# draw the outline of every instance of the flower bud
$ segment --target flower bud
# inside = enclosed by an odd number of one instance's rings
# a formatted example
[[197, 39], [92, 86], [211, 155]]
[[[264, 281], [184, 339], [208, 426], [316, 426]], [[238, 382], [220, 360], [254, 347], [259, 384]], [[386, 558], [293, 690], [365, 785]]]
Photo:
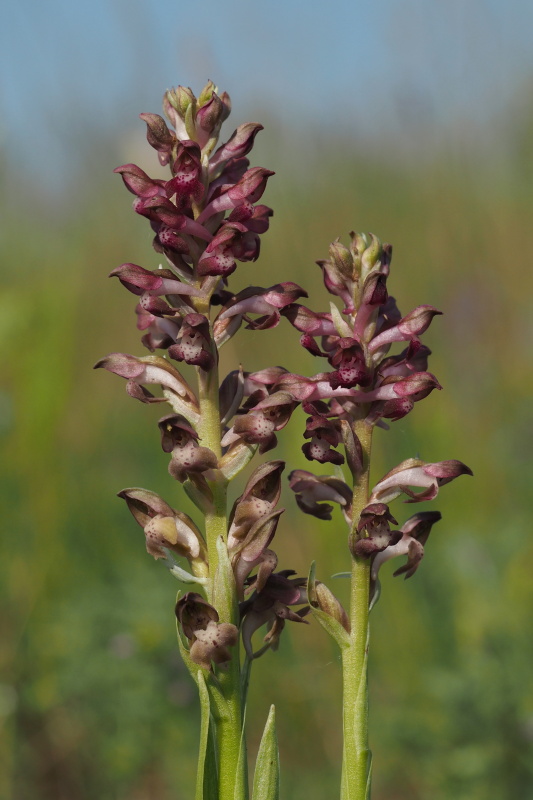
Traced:
[[170, 159], [172, 150], [176, 142], [176, 137], [174, 133], [170, 131], [164, 120], [160, 115], [151, 113], [143, 113], [138, 116], [147, 123], [147, 141], [158, 153], [159, 160], [162, 166], [168, 165]]
[[318, 608], [339, 622], [349, 634], [351, 628], [348, 615], [340, 602], [325, 584], [317, 580], [314, 586], [314, 598], [309, 600], [312, 607]]
[[349, 249], [347, 248], [337, 239], [330, 245], [329, 252], [330, 259], [337, 271], [341, 277], [350, 280], [354, 279], [353, 269], [354, 263], [353, 257]]

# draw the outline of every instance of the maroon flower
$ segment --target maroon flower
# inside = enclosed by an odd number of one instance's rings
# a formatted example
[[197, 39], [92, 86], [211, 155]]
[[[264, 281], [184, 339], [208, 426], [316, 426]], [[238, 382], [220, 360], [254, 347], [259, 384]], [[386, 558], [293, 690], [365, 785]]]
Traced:
[[[419, 459], [406, 459], [382, 478], [373, 489], [371, 497], [372, 502], [388, 503], [403, 493], [410, 498], [405, 502], [419, 502], [433, 499], [437, 496], [439, 487], [464, 474], [473, 475], [472, 471], [464, 464], [458, 460], [454, 460], [432, 463], [427, 463]], [[412, 486], [419, 487], [423, 490], [417, 493], [408, 488]]]
[[228, 534], [228, 550], [233, 550], [244, 538], [249, 530], [258, 519], [271, 514], [279, 500], [281, 489], [281, 474], [286, 466], [283, 461], [278, 460], [266, 462], [254, 470], [247, 483], [243, 493], [235, 502], [230, 517], [230, 526]]
[[405, 377], [417, 372], [427, 372], [428, 361], [428, 357], [431, 353], [430, 349], [424, 345], [417, 338], [410, 341], [409, 346], [398, 355], [385, 358], [379, 363], [378, 372], [382, 378], [393, 376]]
[[165, 549], [172, 550], [180, 556], [185, 556], [196, 568], [194, 573], [206, 575], [207, 552], [204, 540], [199, 530], [189, 516], [172, 508], [154, 492], [138, 488], [131, 488], [120, 491], [117, 495], [125, 500], [131, 513], [139, 525], [143, 528], [146, 539], [146, 549], [155, 559], [166, 558]]
[[236, 208], [245, 203], [254, 204], [259, 200], [264, 192], [268, 178], [275, 173], [262, 167], [254, 167], [247, 170], [239, 181], [234, 185], [227, 186], [225, 190], [212, 199], [204, 209], [198, 218], [199, 224], [203, 224], [211, 217], [221, 212]]
[[[247, 327], [254, 330], [271, 328], [276, 327], [280, 320], [280, 311], [296, 299], [307, 294], [299, 285], [291, 282], [284, 282], [265, 289], [258, 287], [249, 287], [236, 295], [222, 309], [215, 323], [234, 317], [238, 317], [240, 322], [243, 317], [248, 322]], [[253, 321], [247, 315], [252, 313], [264, 315]]]
[[190, 643], [189, 654], [192, 660], [206, 670], [210, 670], [213, 662], [218, 665], [225, 666], [231, 659], [229, 648], [237, 644], [238, 638], [238, 629], [230, 623], [218, 623], [219, 615], [215, 608], [206, 601], [200, 594], [193, 592], [187, 592], [178, 602], [176, 606], [176, 615], [183, 631]]
[[210, 159], [209, 165], [210, 169], [210, 178], [216, 177], [222, 170], [230, 159], [238, 159], [244, 157], [249, 153], [253, 146], [255, 138], [258, 132], [263, 130], [263, 126], [258, 123], [251, 122], [240, 125], [234, 132], [228, 141], [219, 147]]
[[209, 275], [215, 276], [217, 275], [226, 276], [235, 271], [237, 260], [243, 261], [256, 260], [259, 254], [259, 240], [257, 234], [250, 232], [243, 224], [235, 222], [226, 222], [220, 229], [206, 248], [198, 263], [198, 274], [202, 276]]
[[[249, 658], [256, 658], [269, 648], [276, 649], [286, 620], [297, 622], [307, 622], [303, 618], [309, 611], [308, 605], [294, 613], [288, 606], [307, 603], [307, 597], [305, 589], [306, 579], [289, 577], [296, 573], [292, 570], [285, 570], [271, 574], [260, 591], [254, 591], [251, 597], [240, 605], [242, 621], [242, 637], [245, 650]], [[269, 631], [263, 640], [267, 644], [254, 654], [252, 643], [252, 637], [255, 631], [266, 624]], [[250, 580], [250, 589], [255, 590], [255, 579]]]
[[143, 384], [156, 384], [176, 395], [182, 404], [194, 415], [199, 411], [198, 402], [192, 390], [179, 372], [164, 359], [157, 356], [136, 357], [128, 354], [118, 353], [113, 353], [94, 364], [94, 368], [104, 368], [121, 376], [128, 379], [127, 388], [128, 393], [138, 399], [148, 402], [143, 389]]
[[372, 379], [372, 375], [366, 366], [364, 353], [360, 343], [357, 340], [347, 337], [337, 339], [334, 349], [329, 355], [328, 359], [330, 363], [337, 370], [329, 375], [329, 379], [330, 385], [334, 388], [341, 386], [350, 388], [357, 385], [368, 386]]
[[342, 454], [332, 449], [338, 446], [342, 440], [338, 421], [334, 420], [330, 420], [326, 417], [319, 414], [313, 414], [306, 420], [306, 429], [304, 433], [304, 438], [312, 440], [302, 446], [302, 451], [308, 460], [315, 460], [321, 463], [327, 462], [339, 465], [344, 463], [345, 460]]
[[389, 345], [394, 342], [407, 341], [419, 336], [427, 330], [434, 316], [443, 314], [431, 305], [421, 305], [400, 320], [397, 325], [388, 328], [373, 338], [369, 345], [370, 352], [373, 353]]
[[125, 263], [111, 272], [109, 277], [118, 277], [121, 283], [132, 293], [139, 296], [147, 294], [151, 296], [180, 295], [201, 297], [203, 292], [195, 287], [177, 280], [174, 274], [169, 269], [162, 269], [154, 271], [147, 270], [140, 266], [130, 263]]
[[210, 333], [209, 322], [207, 318], [201, 314], [191, 313], [184, 316], [175, 344], [169, 347], [168, 351], [170, 356], [177, 361], [183, 361], [191, 365], [200, 366], [203, 370], [208, 371], [212, 369], [215, 363], [215, 358], [213, 354], [216, 350], [213, 346]]
[[394, 576], [405, 574], [405, 578], [411, 577], [417, 569], [424, 555], [424, 548], [433, 525], [441, 519], [441, 514], [437, 511], [432, 512], [421, 512], [409, 518], [400, 529], [401, 538], [394, 544], [380, 552], [373, 558], [371, 571], [372, 581], [376, 582], [378, 578], [378, 573], [382, 564], [394, 557], [404, 555], [408, 557], [407, 562], [394, 572]]
[[297, 504], [304, 513], [310, 514], [320, 519], [331, 520], [331, 512], [334, 507], [321, 501], [331, 501], [339, 504], [347, 518], [349, 518], [352, 495], [352, 491], [345, 482], [332, 476], [316, 476], [312, 473], [305, 470], [293, 470], [289, 476], [289, 487], [294, 491]]
[[230, 525], [228, 533], [228, 549], [231, 559], [239, 598], [243, 598], [245, 580], [254, 568], [258, 567], [255, 588], [260, 590], [277, 565], [277, 555], [268, 548], [275, 534], [279, 518], [285, 509], [275, 510], [281, 491], [280, 477], [285, 465], [283, 461], [271, 461], [262, 465], [253, 472], [242, 495], [235, 503], [230, 516]]
[[157, 316], [151, 313], [138, 303], [135, 310], [137, 317], [137, 328], [142, 331], [146, 331], [141, 340], [144, 346], [152, 352], [158, 349], [166, 349], [175, 342], [180, 330], [181, 324], [181, 318], [170, 319], [164, 316]]
[[151, 113], [143, 113], [138, 116], [147, 123], [147, 141], [153, 148], [157, 150], [160, 163], [163, 167], [169, 163], [172, 151], [176, 144], [177, 140], [176, 135], [168, 127], [165, 121], [160, 115]]
[[354, 554], [360, 557], [368, 557], [389, 547], [396, 544], [402, 536], [401, 531], [390, 531], [390, 523], [397, 524], [397, 522], [391, 514], [387, 505], [383, 503], [372, 503], [362, 510], [357, 529], [359, 534], [366, 530], [367, 536], [359, 539], [354, 546]]
[[249, 412], [241, 416], [236, 417], [233, 427], [225, 435], [222, 440], [223, 446], [231, 445], [240, 438], [248, 444], [258, 444], [260, 453], [266, 452], [276, 446], [277, 440], [275, 432], [281, 430], [288, 422], [293, 411], [297, 404], [289, 393], [281, 391], [277, 391], [254, 404]]
[[160, 419], [158, 423], [162, 438], [162, 448], [164, 452], [173, 454], [169, 465], [169, 473], [179, 481], [183, 483], [191, 474], [204, 473], [209, 470], [217, 468], [218, 462], [216, 455], [209, 448], [201, 447], [198, 443], [199, 436], [185, 418], [176, 414], [166, 416]]
[[282, 313], [296, 329], [310, 336], [327, 336], [331, 335], [338, 336], [337, 331], [332, 320], [331, 314], [314, 312], [302, 305], [295, 303], [283, 309]]
[[177, 208], [183, 210], [190, 208], [192, 203], [199, 203], [204, 196], [205, 188], [202, 179], [201, 153], [198, 144], [192, 141], [186, 140], [180, 142], [177, 147], [175, 160], [172, 165], [173, 178], [165, 184], [166, 195], [169, 199], [175, 196], [175, 203]]
[[149, 198], [157, 196], [164, 198], [166, 194], [165, 189], [165, 181], [158, 179], [151, 179], [141, 168], [134, 164], [126, 164], [114, 169], [115, 173], [120, 174], [127, 189], [138, 198]]

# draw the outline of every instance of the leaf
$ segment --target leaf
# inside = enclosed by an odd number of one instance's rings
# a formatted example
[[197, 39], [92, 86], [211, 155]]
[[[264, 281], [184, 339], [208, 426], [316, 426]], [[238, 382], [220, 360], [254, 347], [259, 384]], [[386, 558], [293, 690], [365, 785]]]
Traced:
[[350, 636], [343, 626], [333, 617], [320, 609], [313, 604], [317, 603], [315, 583], [316, 562], [313, 561], [311, 565], [308, 578], [307, 589], [308, 597], [312, 613], [319, 623], [336, 642], [341, 649], [350, 647]]
[[195, 584], [206, 585], [208, 582], [208, 578], [195, 576], [182, 568], [177, 564], [166, 548], [164, 548], [167, 556], [165, 561], [165, 565], [171, 574], [178, 580], [186, 584]]
[[330, 302], [330, 310], [332, 317], [333, 324], [334, 324], [338, 334], [341, 337], [353, 337], [353, 332], [346, 321], [342, 316], [337, 306], [332, 302]]
[[350, 639], [349, 635], [343, 626], [336, 620], [328, 614], [319, 609], [312, 608], [312, 615], [316, 618], [319, 623], [336, 642], [341, 649], [350, 648]]
[[371, 800], [371, 790], [372, 768], [372, 752], [368, 749], [367, 774], [367, 782], [366, 789], [365, 800]]
[[213, 499], [212, 494], [207, 484], [202, 489], [188, 478], [184, 483], [183, 487], [188, 497], [201, 512], [205, 515], [208, 513], [213, 513]]
[[236, 604], [236, 597], [234, 576], [229, 557], [226, 543], [223, 537], [219, 536], [216, 543], [218, 558], [218, 565], [215, 573], [213, 585], [213, 604], [219, 613], [221, 622], [227, 622], [231, 623], [238, 618], [238, 610]]
[[201, 727], [195, 800], [217, 800], [218, 794], [218, 775], [216, 755], [216, 742], [213, 730], [209, 731], [213, 724], [211, 717], [209, 694], [203, 672], [200, 669], [197, 673], [197, 682], [199, 690], [201, 713]]
[[219, 461], [218, 467], [226, 480], [230, 481], [248, 464], [255, 454], [257, 450], [257, 445], [250, 445], [243, 442], [237, 444], [226, 453]]
[[200, 415], [196, 410], [192, 408], [191, 404], [172, 391], [168, 389], [163, 388], [163, 395], [172, 408], [175, 413], [184, 416], [193, 427], [197, 426], [200, 420]]
[[374, 593], [370, 602], [369, 607], [369, 613], [374, 607], [380, 598], [381, 592], [381, 585], [380, 580], [376, 578]]
[[252, 665], [252, 660], [247, 654], [241, 671], [241, 695], [242, 701], [244, 708], [246, 707], [249, 684]]
[[275, 708], [272, 704], [261, 741], [256, 762], [253, 784], [252, 800], [279, 800], [279, 756], [275, 724]]
[[235, 784], [234, 800], [248, 800], [248, 782], [247, 759], [247, 751], [244, 725], [244, 721], [243, 719], [239, 748], [239, 753], [237, 767], [237, 778]]

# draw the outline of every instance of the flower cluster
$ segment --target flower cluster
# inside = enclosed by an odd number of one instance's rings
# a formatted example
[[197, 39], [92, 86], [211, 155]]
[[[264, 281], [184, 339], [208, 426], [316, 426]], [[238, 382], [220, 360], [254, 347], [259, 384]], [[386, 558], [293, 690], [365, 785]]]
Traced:
[[[154, 270], [128, 261], [110, 272], [136, 299], [137, 326], [148, 355], [113, 352], [95, 364], [126, 379], [126, 393], [146, 406], [169, 404], [158, 420], [161, 448], [168, 458], [168, 471], [204, 519], [201, 525], [152, 491], [134, 487], [119, 492], [144, 534], [147, 552], [181, 582], [195, 588], [177, 598], [178, 644], [185, 664], [199, 688], [202, 722], [196, 797], [247, 797], [246, 750], [243, 721], [252, 662], [268, 650], [277, 648], [286, 621], [305, 624], [309, 613], [334, 638], [341, 650], [344, 698], [343, 795], [368, 796], [370, 769], [366, 731], [366, 673], [369, 609], [379, 596], [379, 571], [383, 563], [399, 555], [406, 559], [394, 574], [411, 577], [420, 565], [432, 526], [442, 518], [438, 511], [418, 512], [399, 525], [388, 505], [402, 495], [408, 503], [434, 500], [441, 486], [471, 470], [456, 459], [430, 463], [412, 457], [401, 462], [372, 487], [369, 479], [372, 432], [404, 417], [441, 384], [428, 369], [429, 349], [420, 340], [439, 310], [424, 304], [402, 316], [388, 288], [392, 249], [372, 235], [352, 233], [349, 246], [333, 241], [327, 259], [318, 262], [327, 290], [333, 297], [329, 310], [316, 312], [301, 303], [307, 291], [292, 281], [231, 291], [230, 280], [239, 262], [255, 262], [273, 211], [260, 201], [272, 171], [251, 166], [247, 157], [262, 126], [252, 122], [240, 125], [226, 141], [219, 144], [220, 129], [230, 113], [230, 97], [208, 82], [198, 97], [182, 86], [165, 92], [163, 106], [168, 122], [158, 114], [142, 114], [148, 142], [170, 174], [169, 179], [153, 178], [133, 163], [115, 169], [134, 198], [133, 209], [151, 225], [154, 249], [163, 262]], [[316, 580], [314, 563], [305, 579], [291, 569], [279, 569], [273, 542], [284, 509], [279, 507], [285, 462], [274, 458], [255, 467], [229, 511], [227, 488], [256, 455], [271, 452], [298, 405], [306, 415], [302, 449], [307, 460], [335, 466], [335, 475], [316, 475], [302, 468], [291, 471], [288, 483], [302, 512], [330, 521], [334, 503], [340, 507], [347, 526], [352, 585], [348, 611], [325, 583]], [[303, 349], [323, 360], [321, 370], [309, 378], [276, 366], [254, 371], [234, 369], [221, 379], [218, 352], [241, 327], [260, 332], [281, 324], [297, 329]], [[253, 780], [266, 797], [278, 797], [274, 712], [270, 711]], [[241, 668], [241, 641], [246, 660]], [[255, 636], [263, 628], [262, 642]]]
[[[172, 410], [159, 419], [162, 450], [170, 456], [168, 470], [208, 519], [218, 513], [227, 485], [256, 454], [270, 452], [299, 404], [307, 415], [302, 451], [308, 460], [348, 467], [355, 489], [338, 475], [318, 477], [303, 469], [290, 473], [290, 485], [303, 512], [330, 520], [333, 501], [340, 506], [350, 530], [350, 548], [354, 559], [370, 559], [373, 587], [381, 564], [395, 555], [407, 555], [407, 564], [396, 572], [411, 576], [420, 562], [431, 526], [441, 517], [437, 512], [414, 515], [398, 529], [387, 504], [402, 493], [412, 502], [434, 499], [441, 485], [470, 470], [458, 460], [427, 464], [410, 458], [380, 480], [363, 503], [355, 501], [357, 487], [369, 463], [360, 438], [376, 427], [401, 419], [441, 384], [427, 368], [430, 351], [420, 340], [439, 310], [424, 304], [403, 316], [387, 289], [392, 250], [373, 235], [352, 233], [349, 247], [333, 241], [326, 260], [318, 261], [327, 291], [343, 304], [330, 303], [330, 311], [316, 312], [298, 302], [308, 294], [292, 281], [266, 287], [252, 286], [233, 294], [228, 282], [238, 263], [257, 260], [261, 236], [268, 228], [272, 210], [259, 202], [272, 171], [250, 165], [247, 157], [262, 126], [254, 122], [239, 126], [225, 143], [217, 145], [221, 128], [230, 113], [230, 99], [209, 82], [197, 98], [184, 86], [166, 92], [163, 107], [171, 126], [158, 114], [142, 114], [149, 144], [156, 150], [160, 163], [170, 168], [170, 180], [153, 179], [133, 163], [115, 169], [134, 198], [133, 210], [150, 221], [156, 250], [166, 261], [155, 271], [127, 262], [111, 272], [137, 299], [137, 324], [149, 356], [113, 353], [96, 364], [126, 379], [127, 394], [146, 404], [167, 402]], [[332, 615], [348, 630], [344, 611], [324, 584], [307, 585], [290, 570], [276, 571], [278, 558], [270, 546], [283, 510], [278, 508], [284, 463], [273, 459], [255, 469], [226, 521], [224, 545], [240, 615], [245, 650], [250, 658], [275, 645], [286, 619], [303, 622], [312, 587], [312, 606]], [[190, 592], [178, 605], [178, 618], [190, 646], [191, 658], [201, 665], [226, 663], [234, 633], [220, 625], [210, 560], [215, 556], [214, 542], [202, 534], [191, 519], [172, 508], [156, 494], [138, 488], [120, 492], [145, 534], [148, 552], [166, 562], [176, 576], [209, 586], [207, 601]], [[277, 326], [285, 318], [300, 334], [300, 345], [330, 366], [309, 378], [275, 366], [255, 372], [233, 370], [218, 384], [219, 350], [244, 323], [249, 330], [264, 330]], [[199, 389], [193, 389], [175, 363], [196, 368]], [[267, 623], [266, 645], [254, 652], [251, 634]], [[176, 565], [172, 553], [187, 558], [192, 575]], [[395, 344], [404, 346], [396, 355], [389, 352]], [[147, 388], [160, 386], [159, 396]], [[196, 628], [185, 619], [197, 618]]]
[[[331, 369], [309, 378], [285, 375], [282, 381], [284, 390], [301, 402], [308, 416], [304, 436], [307, 440], [302, 449], [307, 459], [339, 465], [346, 463], [354, 482], [354, 490], [338, 476], [316, 476], [304, 470], [294, 470], [290, 476], [290, 484], [302, 511], [322, 519], [331, 519], [332, 506], [327, 501], [339, 504], [351, 529], [350, 546], [354, 558], [372, 559], [371, 599], [375, 595], [378, 571], [382, 563], [395, 556], [407, 555], [407, 564], [395, 572], [410, 577], [416, 570], [424, 553], [424, 546], [432, 526], [441, 517], [437, 511], [413, 515], [399, 530], [391, 529], [397, 524], [387, 504], [401, 494], [407, 495], [407, 503], [434, 499], [440, 486], [463, 474], [472, 474], [470, 468], [455, 460], [428, 464], [416, 459], [408, 459], [387, 474], [373, 489], [365, 507], [354, 513], [352, 497], [365, 468], [360, 435], [369, 440], [374, 426], [388, 428], [385, 420], [396, 421], [410, 413], [416, 403], [441, 387], [435, 376], [427, 370], [430, 351], [420, 338], [439, 311], [431, 305], [421, 305], [403, 316], [387, 288], [392, 250], [373, 235], [352, 233], [349, 248], [337, 240], [331, 244], [328, 260], [318, 261], [327, 291], [342, 301], [342, 311], [332, 301], [329, 312], [315, 312], [295, 302], [280, 311], [301, 334], [300, 344], [314, 356], [326, 359]], [[390, 349], [397, 343], [405, 346], [398, 354], [391, 354]], [[344, 454], [336, 448], [344, 445]]]
[[[275, 432], [284, 427], [298, 402], [290, 394], [273, 388], [286, 370], [276, 369], [250, 374], [235, 369], [218, 386], [218, 351], [244, 323], [253, 330], [277, 326], [285, 309], [307, 294], [299, 285], [288, 281], [268, 288], [251, 287], [234, 295], [227, 284], [238, 263], [256, 261], [260, 251], [260, 237], [268, 228], [272, 210], [259, 203], [272, 172], [261, 167], [251, 167], [247, 156], [262, 125], [253, 122], [240, 125], [225, 143], [218, 144], [221, 127], [230, 112], [230, 98], [209, 82], [197, 98], [184, 86], [166, 92], [162, 103], [169, 124], [158, 114], [142, 114], [149, 144], [156, 150], [160, 163], [170, 169], [169, 181], [151, 177], [133, 163], [115, 169], [134, 196], [134, 211], [149, 220], [154, 236], [153, 247], [165, 262], [153, 271], [134, 263], [124, 263], [110, 273], [137, 298], [137, 325], [149, 356], [112, 353], [95, 364], [126, 379], [127, 394], [146, 404], [168, 402], [172, 411], [159, 418], [162, 450], [169, 455], [168, 473], [183, 485], [193, 501], [204, 514], [214, 516], [216, 498], [259, 449], [262, 454], [276, 445]], [[244, 647], [250, 659], [276, 645], [286, 619], [302, 622], [308, 608], [303, 580], [294, 578], [291, 570], [276, 571], [278, 558], [270, 546], [283, 509], [277, 509], [284, 463], [272, 460], [254, 470], [228, 519], [225, 547], [240, 610]], [[216, 548], [188, 516], [174, 509], [156, 494], [145, 489], [127, 489], [119, 493], [144, 531], [148, 553], [162, 560], [179, 580], [205, 585], [209, 599], [190, 591], [178, 602], [176, 613], [193, 662], [206, 669], [227, 664], [237, 640], [235, 624], [221, 621], [215, 600], [217, 580], [223, 580], [210, 564]], [[251, 635], [264, 624], [268, 625], [264, 646], [254, 653]], [[176, 364], [197, 368], [198, 390], [193, 389]], [[190, 573], [178, 566], [175, 556], [187, 559]], [[209, 397], [211, 420], [201, 405]], [[298, 613], [288, 608], [300, 604]], [[150, 389], [160, 386], [160, 395]], [[212, 320], [212, 308], [219, 307]]]

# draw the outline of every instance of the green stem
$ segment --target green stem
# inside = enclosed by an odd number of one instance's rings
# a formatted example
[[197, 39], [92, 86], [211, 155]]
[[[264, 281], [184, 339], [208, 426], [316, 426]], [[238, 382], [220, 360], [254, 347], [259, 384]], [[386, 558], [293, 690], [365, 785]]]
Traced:
[[[198, 377], [200, 412], [200, 421], [198, 425], [198, 431], [201, 446], [209, 447], [220, 459], [221, 453], [221, 431], [218, 392], [219, 392], [217, 369], [207, 372], [198, 368]], [[205, 515], [205, 528], [210, 574], [213, 579], [218, 565], [218, 557], [216, 543], [219, 536], [227, 534], [227, 521], [226, 517], [227, 505], [227, 483], [223, 481], [210, 481], [209, 485], [213, 495], [213, 510]]]
[[[242, 731], [241, 674], [238, 646], [232, 652], [232, 658], [226, 671], [220, 671], [218, 678], [226, 703], [227, 713], [216, 720], [216, 733], [218, 748], [219, 780], [219, 800], [232, 800], [236, 797], [247, 799], [248, 787], [245, 758], [239, 758]], [[216, 369], [208, 372], [198, 369], [198, 377], [200, 412], [200, 423], [197, 427], [201, 445], [208, 447], [220, 458], [221, 454], [221, 434], [218, 373]], [[205, 515], [205, 529], [209, 564], [210, 584], [208, 594], [209, 601], [213, 602], [215, 576], [218, 569], [225, 569], [220, 563], [216, 545], [219, 537], [227, 538], [227, 480], [209, 481], [213, 497], [213, 511]], [[221, 621], [239, 626], [237, 598], [234, 588], [233, 575], [226, 576], [225, 584], [232, 587], [233, 596], [228, 598], [224, 608], [217, 608]]]
[[[342, 651], [343, 685], [343, 758], [341, 792], [341, 800], [368, 800], [367, 785], [370, 766], [370, 751], [368, 747], [368, 706], [367, 671], [368, 620], [370, 565], [368, 560], [352, 556], [350, 611], [351, 630], [349, 647]], [[357, 527], [361, 512], [368, 503], [369, 493], [369, 475], [372, 432], [372, 427], [361, 420], [354, 423], [354, 431], [362, 445], [364, 470], [358, 483], [354, 488], [352, 509], [353, 519], [350, 535], [351, 552], [357, 539]]]

